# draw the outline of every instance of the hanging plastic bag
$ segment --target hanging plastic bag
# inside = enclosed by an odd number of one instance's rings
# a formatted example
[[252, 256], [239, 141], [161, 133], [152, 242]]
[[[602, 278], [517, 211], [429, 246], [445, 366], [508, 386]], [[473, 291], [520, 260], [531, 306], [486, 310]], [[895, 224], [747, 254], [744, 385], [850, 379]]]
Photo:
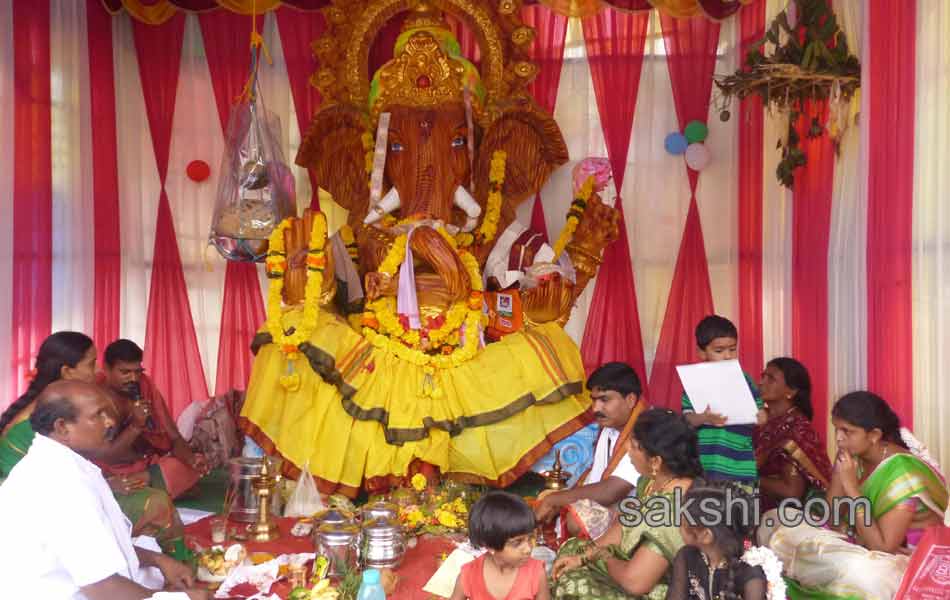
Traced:
[[324, 507], [321, 497], [317, 489], [313, 478], [309, 471], [309, 462], [302, 467], [301, 475], [293, 492], [289, 500], [286, 505], [284, 513], [284, 517], [309, 517], [322, 510]]
[[225, 259], [240, 261], [262, 261], [266, 255], [268, 238], [275, 227], [285, 218], [296, 215], [295, 184], [293, 174], [286, 164], [281, 149], [280, 122], [276, 115], [266, 109], [260, 93], [257, 76], [260, 50], [252, 45], [250, 75], [245, 91], [231, 111], [226, 135], [225, 146], [209, 240]]

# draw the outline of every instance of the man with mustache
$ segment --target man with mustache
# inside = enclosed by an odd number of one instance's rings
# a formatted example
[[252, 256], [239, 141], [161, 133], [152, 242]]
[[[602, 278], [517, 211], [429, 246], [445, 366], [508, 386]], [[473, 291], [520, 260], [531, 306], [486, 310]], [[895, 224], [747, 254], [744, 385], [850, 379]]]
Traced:
[[[194, 585], [191, 569], [169, 557], [134, 547], [131, 538], [131, 524], [119, 508], [99, 468], [92, 462], [108, 445], [116, 430], [111, 401], [104, 389], [89, 383], [61, 380], [49, 385], [39, 396], [30, 419], [36, 437], [26, 455], [14, 468], [0, 490], [0, 514], [5, 516], [4, 535], [0, 537], [0, 561], [4, 574], [2, 588], [4, 597], [58, 600], [209, 599], [208, 591], [186, 589]], [[141, 567], [155, 567], [162, 572], [167, 585], [186, 592], [157, 594], [138, 583], [145, 579]]]
[[646, 402], [641, 400], [642, 387], [636, 372], [627, 363], [611, 362], [601, 366], [590, 375], [586, 384], [591, 396], [593, 414], [601, 429], [595, 448], [592, 465], [588, 472], [579, 479], [583, 484], [572, 489], [541, 494], [535, 508], [537, 519], [542, 522], [547, 521], [560, 513], [561, 519], [560, 535], [586, 536], [595, 539], [605, 531], [614, 515], [615, 506], [633, 491], [639, 476], [625, 450], [633, 424], [646, 406]]
[[99, 377], [99, 382], [115, 393], [116, 416], [119, 423], [117, 436], [98, 464], [109, 473], [125, 476], [132, 488], [148, 486], [166, 490], [173, 499], [194, 485], [207, 469], [207, 463], [203, 455], [195, 454], [181, 435], [162, 395], [144, 372], [142, 364], [143, 352], [133, 341], [119, 338], [105, 349], [103, 373]]

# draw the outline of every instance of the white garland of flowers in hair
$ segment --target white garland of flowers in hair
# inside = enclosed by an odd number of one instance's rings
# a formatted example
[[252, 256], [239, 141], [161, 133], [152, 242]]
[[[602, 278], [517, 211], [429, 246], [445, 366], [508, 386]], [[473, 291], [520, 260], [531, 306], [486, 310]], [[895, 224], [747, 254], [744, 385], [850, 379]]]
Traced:
[[902, 427], [899, 431], [902, 440], [912, 454], [924, 462], [929, 466], [937, 473], [943, 475], [939, 464], [933, 456], [929, 452], [926, 446], [907, 429]]
[[786, 585], [782, 577], [782, 572], [783, 566], [781, 561], [769, 548], [762, 546], [754, 546], [744, 552], [741, 561], [752, 566], [760, 566], [765, 573], [767, 580], [768, 592], [767, 596], [768, 600], [786, 600]]

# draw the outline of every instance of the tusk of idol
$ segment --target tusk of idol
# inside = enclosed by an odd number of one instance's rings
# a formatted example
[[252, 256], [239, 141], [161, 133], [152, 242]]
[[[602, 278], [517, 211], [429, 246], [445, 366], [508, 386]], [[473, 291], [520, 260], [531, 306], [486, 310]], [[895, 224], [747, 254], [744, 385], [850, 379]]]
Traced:
[[379, 203], [373, 206], [365, 217], [363, 222], [367, 225], [372, 224], [378, 221], [385, 215], [390, 213], [399, 208], [401, 202], [397, 188], [394, 185], [387, 194], [381, 199]]
[[482, 211], [481, 207], [464, 186], [460, 185], [456, 189], [454, 196], [454, 205], [461, 209], [467, 216], [466, 222], [462, 229], [463, 232], [469, 232], [473, 230], [477, 224], [478, 219]]

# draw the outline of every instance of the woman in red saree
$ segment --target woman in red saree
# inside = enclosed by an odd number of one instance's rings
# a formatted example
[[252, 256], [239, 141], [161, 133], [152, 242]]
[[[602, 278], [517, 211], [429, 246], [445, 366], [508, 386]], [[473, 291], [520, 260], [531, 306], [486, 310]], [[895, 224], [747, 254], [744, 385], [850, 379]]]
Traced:
[[831, 474], [831, 465], [824, 447], [812, 425], [813, 410], [810, 399], [811, 387], [810, 377], [805, 367], [795, 359], [781, 356], [769, 362], [764, 370], [760, 384], [760, 393], [768, 414], [768, 421], [754, 430], [753, 444], [760, 477], [761, 509], [764, 512], [777, 507], [785, 498], [796, 498], [803, 502], [812, 496], [821, 494], [827, 489]]

